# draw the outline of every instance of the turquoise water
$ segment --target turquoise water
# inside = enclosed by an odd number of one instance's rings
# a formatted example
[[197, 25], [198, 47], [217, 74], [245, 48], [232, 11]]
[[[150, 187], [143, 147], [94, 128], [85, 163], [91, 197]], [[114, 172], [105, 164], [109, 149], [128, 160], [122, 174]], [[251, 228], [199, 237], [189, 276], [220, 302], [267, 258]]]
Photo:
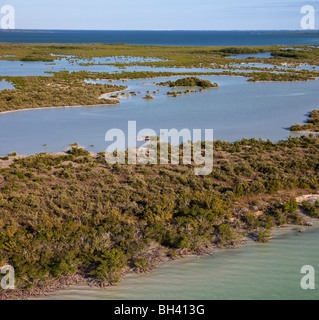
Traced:
[[[110, 129], [117, 128], [122, 129], [126, 134], [128, 121], [136, 121], [138, 130], [145, 128], [154, 129], [158, 134], [160, 129], [214, 129], [214, 139], [233, 141], [243, 138], [260, 138], [275, 141], [288, 138], [290, 134], [287, 128], [296, 123], [301, 123], [305, 121], [308, 113], [318, 107], [319, 95], [318, 86], [319, 80], [306, 82], [275, 82], [257, 83], [247, 82], [246, 77], [212, 76], [201, 77], [219, 83], [220, 87], [174, 98], [166, 95], [170, 88], [157, 86], [149, 83], [176, 79], [178, 77], [142, 80], [131, 80], [127, 82], [114, 82], [112, 83], [128, 85], [130, 91], [141, 92], [141, 94], [121, 99], [121, 105], [72, 108], [55, 108], [31, 110], [0, 114], [0, 155], [4, 155], [13, 151], [23, 154], [63, 151], [69, 144], [76, 142], [83, 146], [95, 145], [87, 150], [101, 151], [106, 149], [105, 134]], [[161, 90], [154, 95], [154, 100], [148, 101], [143, 99], [147, 91], [152, 92], [157, 89]], [[43, 144], [47, 145], [45, 150]]]
[[297, 233], [298, 227], [291, 227], [287, 230], [275, 231], [275, 237], [270, 243], [262, 244], [250, 242], [235, 249], [217, 250], [210, 256], [186, 258], [173, 262], [169, 262], [147, 274], [141, 275], [132, 274], [125, 276], [121, 283], [117, 286], [104, 289], [90, 288], [86, 286], [74, 286], [58, 292], [54, 296], [45, 297], [45, 299], [79, 299], [112, 300], [122, 299], [129, 300], [142, 300], [149, 299], [153, 300], [200, 299], [301, 299], [309, 300], [319, 298], [319, 281], [316, 279], [316, 290], [302, 290], [300, 284], [302, 276], [300, 272], [302, 265], [312, 265], [319, 275], [319, 256], [318, 252], [319, 234], [319, 223], [315, 222], [314, 226], [307, 229], [305, 233]]

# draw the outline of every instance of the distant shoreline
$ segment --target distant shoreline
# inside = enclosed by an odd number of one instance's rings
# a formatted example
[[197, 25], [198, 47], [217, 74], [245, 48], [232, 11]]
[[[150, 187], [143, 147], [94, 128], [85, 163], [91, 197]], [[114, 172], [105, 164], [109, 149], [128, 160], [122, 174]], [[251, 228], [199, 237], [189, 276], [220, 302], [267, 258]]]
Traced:
[[315, 37], [319, 34], [318, 30], [309, 30], [309, 32], [304, 30], [52, 30], [31, 30], [26, 29], [22, 30], [15, 29], [13, 30], [0, 30], [1, 34], [5, 37], [0, 41], [10, 43], [84, 43], [88, 44], [95, 43], [119, 44], [142, 45], [169, 46], [173, 45], [178, 46], [230, 46], [295, 45], [319, 45], [318, 41]]
[[[106, 104], [100, 104], [88, 105], [84, 105], [64, 106], [57, 106], [45, 107], [25, 108], [20, 108], [22, 109], [4, 111], [0, 112], [0, 115], [3, 114], [18, 112], [23, 111], [38, 110], [53, 109], [72, 108], [90, 107], [107, 106], [114, 106], [117, 104], [108, 103]], [[127, 88], [125, 89], [113, 92], [103, 94], [99, 96], [99, 99], [104, 99], [109, 96], [123, 91], [126, 90], [127, 90]], [[108, 98], [108, 100], [114, 100], [119, 101], [118, 99], [112, 98]]]

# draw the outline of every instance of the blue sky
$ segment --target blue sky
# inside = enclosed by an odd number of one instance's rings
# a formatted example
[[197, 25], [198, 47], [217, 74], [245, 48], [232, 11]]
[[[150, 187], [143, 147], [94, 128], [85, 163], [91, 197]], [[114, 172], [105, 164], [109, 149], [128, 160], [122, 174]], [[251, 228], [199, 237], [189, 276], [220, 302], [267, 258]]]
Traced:
[[0, 0], [0, 7], [4, 5], [12, 5], [16, 11], [16, 29], [56, 29], [105, 30], [290, 30], [300, 29], [300, 20], [302, 16], [299, 11], [303, 5], [313, 5], [319, 11], [319, 1], [287, 0], [194, 0], [84, 0]]

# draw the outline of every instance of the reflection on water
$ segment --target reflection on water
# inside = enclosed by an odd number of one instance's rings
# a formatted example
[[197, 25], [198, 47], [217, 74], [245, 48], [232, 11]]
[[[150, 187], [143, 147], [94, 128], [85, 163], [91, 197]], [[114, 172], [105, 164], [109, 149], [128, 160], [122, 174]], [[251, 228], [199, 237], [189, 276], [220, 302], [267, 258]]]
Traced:
[[235, 249], [218, 250], [211, 256], [197, 257], [182, 259], [175, 262], [170, 262], [145, 275], [139, 275], [131, 274], [125, 277], [118, 286], [105, 289], [90, 288], [86, 286], [73, 286], [45, 299], [88, 299], [111, 300], [123, 299], [128, 300], [134, 299], [139, 300], [151, 299], [156, 300], [199, 299], [319, 299], [319, 290], [301, 290], [300, 283], [302, 276], [300, 272], [302, 265], [312, 265], [319, 272], [318, 244], [319, 240], [319, 223], [315, 222], [314, 227], [307, 228], [306, 232], [301, 234], [297, 232], [297, 226], [284, 231], [276, 231], [274, 240], [266, 244], [250, 243]]

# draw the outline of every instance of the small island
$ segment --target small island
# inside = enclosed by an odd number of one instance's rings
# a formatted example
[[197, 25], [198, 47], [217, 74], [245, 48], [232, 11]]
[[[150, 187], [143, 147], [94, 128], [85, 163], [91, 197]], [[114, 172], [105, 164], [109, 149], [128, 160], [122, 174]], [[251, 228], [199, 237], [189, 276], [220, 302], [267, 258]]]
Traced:
[[156, 84], [161, 86], [178, 87], [193, 87], [210, 88], [218, 87], [220, 86], [216, 83], [212, 83], [208, 80], [203, 80], [199, 78], [195, 77], [185, 77], [187, 78], [182, 78], [175, 81], [169, 81]]
[[153, 100], [154, 99], [152, 95], [148, 94], [145, 94], [147, 95], [143, 97], [143, 99], [148, 100]]

